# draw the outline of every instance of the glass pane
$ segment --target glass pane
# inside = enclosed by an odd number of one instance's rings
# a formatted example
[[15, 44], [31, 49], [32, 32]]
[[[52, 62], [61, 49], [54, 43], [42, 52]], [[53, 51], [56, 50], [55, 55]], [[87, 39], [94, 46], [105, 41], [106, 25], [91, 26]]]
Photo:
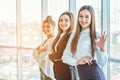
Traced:
[[23, 47], [28, 47], [33, 48], [37, 46], [40, 42], [42, 38], [43, 37], [39, 37], [42, 36], [41, 33], [41, 25], [40, 27], [41, 21], [41, 0], [21, 0], [21, 8], [22, 12], [21, 10], [22, 14], [21, 16], [22, 18], [22, 25], [21, 23], [22, 29], [22, 41]]
[[[0, 16], [0, 80], [17, 80], [17, 62], [16, 64], [17, 58], [16, 49], [12, 49], [16, 47], [16, 0], [0, 0], [0, 11], [1, 9]], [[10, 48], [7, 48], [8, 47]]]
[[[80, 8], [80, 7], [84, 5], [90, 5], [94, 8], [96, 20], [96, 27], [97, 25], [96, 29], [99, 30], [101, 29], [101, 0], [76, 0], [76, 10], [77, 12], [76, 12], [78, 16], [78, 12]], [[77, 16], [76, 15], [76, 17], [77, 17]]]
[[6, 46], [10, 45], [9, 46], [13, 45], [11, 46], [16, 46], [16, 0], [0, 0], [0, 11], [1, 9], [0, 14], [0, 45], [8, 45]]
[[0, 80], [17, 80], [17, 62], [16, 64], [17, 58], [16, 49], [10, 48], [12, 49], [6, 48], [0, 48]]
[[40, 80], [40, 76], [39, 69], [38, 65], [32, 55], [33, 50], [31, 50], [23, 49], [22, 51], [23, 55], [22, 53], [23, 56], [22, 61], [23, 61], [22, 65], [23, 69], [22, 67], [23, 73], [22, 74], [23, 80]]
[[119, 16], [120, 12], [120, 7], [119, 0], [110, 0], [110, 39], [111, 37], [110, 42], [110, 51], [111, 49], [110, 54], [110, 76], [111, 80], [120, 80], [120, 27], [119, 29], [120, 21], [120, 14]]
[[[69, 0], [48, 0], [48, 15], [53, 15], [51, 16], [57, 20], [59, 16], [62, 12], [70, 10], [69, 9]], [[61, 7], [61, 5], [62, 5], [62, 6]]]
[[[59, 17], [61, 13], [65, 11], [69, 11], [69, 0], [48, 0], [48, 15], [50, 15], [54, 18], [52, 19], [56, 21], [56, 27], [54, 31], [55, 31], [55, 35], [57, 32], [57, 22]], [[61, 5], [62, 5], [62, 6], [61, 7]]]
[[21, 13], [22, 21], [22, 25], [21, 23], [22, 29], [21, 27], [22, 35], [22, 45], [24, 49], [22, 51], [22, 76], [23, 80], [38, 80], [41, 78], [39, 77], [40, 75], [38, 66], [36, 62], [33, 58], [32, 56], [33, 48], [34, 48], [40, 44], [42, 40], [41, 22], [41, 0], [21, 0], [21, 8], [22, 12], [21, 10], [22, 14]]

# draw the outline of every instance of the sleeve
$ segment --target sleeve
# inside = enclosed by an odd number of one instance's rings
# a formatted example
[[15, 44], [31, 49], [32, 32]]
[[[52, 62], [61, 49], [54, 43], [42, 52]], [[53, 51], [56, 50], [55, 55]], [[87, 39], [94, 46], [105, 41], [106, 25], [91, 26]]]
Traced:
[[98, 64], [102, 67], [104, 67], [108, 59], [108, 56], [106, 52], [104, 52], [100, 51], [99, 47], [96, 47], [96, 55]]
[[68, 42], [65, 49], [64, 50], [63, 54], [62, 59], [63, 62], [69, 65], [76, 66], [77, 64], [77, 59], [72, 55], [71, 48], [71, 42], [73, 38], [73, 35], [75, 34], [72, 33]]
[[39, 58], [39, 54], [38, 53], [34, 48], [33, 53], [33, 57], [38, 63]]
[[[97, 59], [98, 64], [102, 67], [104, 67], [108, 60], [108, 56], [106, 51], [102, 52], [98, 46], [96, 46], [96, 51], [95, 51]], [[97, 36], [99, 36], [100, 35], [97, 31]], [[106, 45], [105, 44], [105, 46], [106, 46]]]

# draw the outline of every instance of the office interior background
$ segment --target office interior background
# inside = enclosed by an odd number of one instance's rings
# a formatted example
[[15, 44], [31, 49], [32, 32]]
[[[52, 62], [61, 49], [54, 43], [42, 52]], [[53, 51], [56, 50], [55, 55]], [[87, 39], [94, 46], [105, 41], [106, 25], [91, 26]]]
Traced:
[[[105, 67], [104, 66], [104, 70], [107, 80], [120, 80], [120, 27], [120, 7], [119, 0], [0, 0], [0, 80], [39, 80], [40, 77], [39, 70], [38, 66], [36, 62], [33, 58], [32, 55], [33, 49], [37, 46], [43, 41], [45, 37], [41, 29], [41, 24], [47, 15], [51, 15], [56, 22], [57, 25], [58, 16], [64, 11], [70, 11], [74, 13], [75, 19], [76, 19], [78, 11], [80, 7], [87, 4], [92, 6], [94, 8], [95, 12], [97, 29], [99, 31], [106, 31], [107, 34], [106, 51], [108, 55], [108, 61]], [[57, 27], [56, 25], [55, 33], [56, 35], [57, 31]]]

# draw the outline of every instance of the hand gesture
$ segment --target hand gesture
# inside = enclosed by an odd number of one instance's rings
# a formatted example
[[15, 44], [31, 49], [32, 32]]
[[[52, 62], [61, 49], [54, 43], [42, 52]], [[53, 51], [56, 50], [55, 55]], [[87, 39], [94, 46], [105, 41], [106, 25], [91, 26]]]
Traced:
[[39, 53], [47, 51], [48, 46], [47, 45], [45, 46], [41, 47], [43, 46], [38, 46], [36, 49], [37, 52]]
[[104, 51], [105, 42], [106, 40], [106, 36], [105, 32], [102, 32], [101, 35], [102, 36], [99, 36], [96, 40], [95, 38], [95, 42], [96, 46], [98, 46], [102, 52], [103, 51]]

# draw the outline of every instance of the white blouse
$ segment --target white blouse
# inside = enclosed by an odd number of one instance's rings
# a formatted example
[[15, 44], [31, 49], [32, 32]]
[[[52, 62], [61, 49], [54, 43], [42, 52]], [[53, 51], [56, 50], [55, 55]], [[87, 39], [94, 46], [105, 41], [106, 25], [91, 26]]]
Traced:
[[37, 62], [39, 66], [45, 74], [51, 78], [53, 79], [51, 80], [55, 80], [54, 75], [53, 67], [53, 63], [49, 58], [49, 54], [51, 50], [51, 46], [53, 41], [53, 38], [50, 38], [50, 40], [49, 38], [43, 46], [48, 46], [47, 51], [43, 52], [39, 54], [34, 48], [33, 52], [33, 56], [34, 58]]
[[[75, 34], [73, 33], [70, 38], [65, 50], [64, 51], [62, 58], [63, 62], [70, 65], [77, 66], [77, 61], [83, 57], [86, 56], [91, 56], [91, 45], [89, 31], [90, 33], [89, 27], [88, 29], [82, 30], [80, 34], [79, 40], [78, 41], [77, 50], [75, 54], [76, 55], [72, 55], [71, 48], [71, 42]], [[99, 47], [96, 46], [95, 54], [95, 58], [94, 58], [98, 63], [102, 68], [106, 63], [107, 59], [107, 56], [105, 52], [100, 51]]]

